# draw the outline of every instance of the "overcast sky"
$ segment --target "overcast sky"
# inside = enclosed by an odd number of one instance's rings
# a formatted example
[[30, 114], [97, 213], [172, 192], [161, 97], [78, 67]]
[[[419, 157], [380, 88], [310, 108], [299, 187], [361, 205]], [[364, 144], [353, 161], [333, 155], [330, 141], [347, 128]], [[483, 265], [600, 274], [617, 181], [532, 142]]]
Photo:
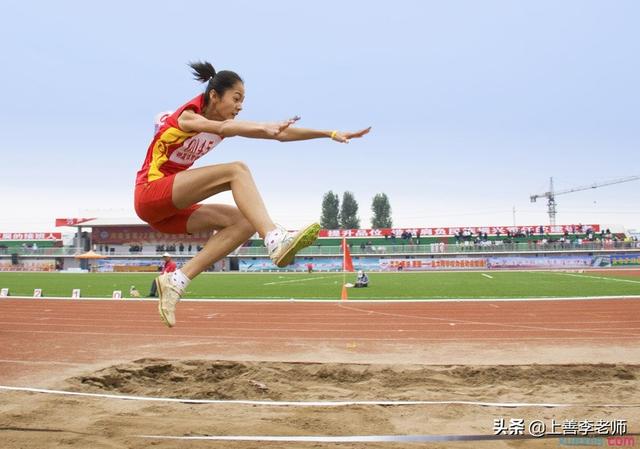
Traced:
[[[189, 1], [4, 1], [0, 42], [3, 63], [0, 73], [1, 193], [0, 231], [50, 231], [56, 217], [133, 217], [133, 183], [152, 136], [154, 114], [176, 108], [203, 90], [192, 78], [186, 62], [199, 59], [210, 60], [217, 69], [235, 70], [245, 79], [246, 99], [240, 119], [273, 121], [301, 114], [300, 127], [351, 130], [373, 126], [371, 134], [344, 146], [326, 139], [307, 142], [284, 143], [236, 138], [227, 140], [198, 162], [197, 166], [242, 160], [250, 166], [274, 220], [291, 229], [319, 218], [323, 193], [352, 191], [360, 206], [361, 227], [370, 227], [371, 201], [376, 192], [389, 195], [395, 227], [510, 225], [518, 225], [548, 224], [545, 200], [530, 204], [529, 195], [546, 192], [551, 175], [558, 190], [640, 174], [640, 26], [640, 1], [332, 1]], [[640, 229], [640, 180], [558, 196], [558, 223], [617, 224]], [[209, 201], [231, 202], [229, 194]]]

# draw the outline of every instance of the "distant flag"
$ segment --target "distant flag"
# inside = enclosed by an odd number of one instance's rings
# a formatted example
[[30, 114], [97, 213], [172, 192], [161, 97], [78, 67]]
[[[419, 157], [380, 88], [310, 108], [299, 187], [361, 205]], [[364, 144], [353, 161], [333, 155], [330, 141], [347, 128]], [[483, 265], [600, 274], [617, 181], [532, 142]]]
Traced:
[[342, 268], [344, 272], [345, 271], [354, 272], [354, 270], [352, 258], [350, 252], [349, 247], [346, 241], [346, 238], [343, 238], [342, 244], [343, 256], [343, 264]]
[[55, 225], [56, 227], [65, 226], [76, 226], [88, 221], [95, 219], [93, 218], [56, 218], [55, 221]]

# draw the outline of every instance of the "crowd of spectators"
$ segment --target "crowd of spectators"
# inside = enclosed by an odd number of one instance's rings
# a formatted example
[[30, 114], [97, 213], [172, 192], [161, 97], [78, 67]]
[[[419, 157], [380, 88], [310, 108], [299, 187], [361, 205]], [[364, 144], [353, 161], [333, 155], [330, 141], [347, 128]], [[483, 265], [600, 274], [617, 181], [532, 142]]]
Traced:
[[181, 242], [177, 244], [159, 245], [156, 246], [156, 253], [161, 253], [168, 252], [174, 254], [194, 254], [197, 252], [201, 251], [203, 247], [200, 245], [194, 245], [191, 243], [185, 244]]
[[[155, 254], [162, 254], [166, 252], [178, 255], [180, 254], [189, 255], [193, 255], [201, 250], [203, 246], [190, 243], [186, 244], [181, 242], [179, 243], [161, 244], [155, 245]], [[125, 246], [124, 248], [111, 246], [104, 244], [93, 247], [102, 254], [107, 254], [116, 252], [120, 253], [128, 250], [129, 253], [137, 253], [142, 254], [150, 251], [141, 244], [130, 244]]]
[[[460, 228], [453, 237], [453, 242], [449, 242], [450, 237], [441, 237], [438, 242], [428, 244], [430, 253], [479, 250], [544, 249], [565, 249], [578, 248], [588, 244], [592, 246], [614, 247], [623, 242], [636, 244], [639, 240], [635, 237], [612, 233], [608, 228], [598, 231], [579, 225], [572, 228], [565, 230], [563, 234], [550, 234], [546, 232], [544, 227], [524, 229], [513, 232], [508, 229], [502, 232], [498, 229], [491, 237], [486, 231], [474, 232], [469, 228]], [[357, 244], [352, 239], [349, 244], [353, 251], [354, 242], [359, 251], [355, 254], [383, 254], [393, 252], [410, 251], [425, 251], [417, 246], [421, 244], [419, 231], [413, 233], [405, 229], [399, 236], [393, 233], [385, 235], [385, 244], [375, 244], [370, 240], [361, 239]], [[161, 254], [166, 252], [176, 255], [193, 255], [203, 249], [199, 244], [179, 242], [155, 245], [155, 254]], [[144, 247], [139, 244], [133, 244], [129, 246], [129, 253], [145, 253]], [[99, 249], [101, 253], [114, 253], [115, 248], [104, 245], [100, 245]], [[250, 239], [244, 246], [253, 246]]]

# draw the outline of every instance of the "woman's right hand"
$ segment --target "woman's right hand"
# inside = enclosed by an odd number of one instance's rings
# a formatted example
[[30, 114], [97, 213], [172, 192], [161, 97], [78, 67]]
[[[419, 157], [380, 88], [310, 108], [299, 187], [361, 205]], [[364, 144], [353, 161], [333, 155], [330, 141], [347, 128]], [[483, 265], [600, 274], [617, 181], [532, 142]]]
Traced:
[[283, 131], [288, 128], [301, 118], [299, 116], [295, 116], [285, 121], [274, 123], [268, 123], [264, 124], [266, 133], [270, 136], [277, 136]]

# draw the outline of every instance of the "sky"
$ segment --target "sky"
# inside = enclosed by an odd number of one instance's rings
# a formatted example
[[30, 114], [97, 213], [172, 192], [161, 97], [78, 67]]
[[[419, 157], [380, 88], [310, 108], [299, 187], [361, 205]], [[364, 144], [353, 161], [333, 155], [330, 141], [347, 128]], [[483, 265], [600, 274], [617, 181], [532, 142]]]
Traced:
[[[482, 226], [549, 224], [545, 200], [530, 203], [530, 195], [546, 192], [552, 176], [557, 191], [640, 174], [640, 27], [640, 1], [487, 0], [451, 1], [243, 1], [56, 1], [4, 0], [0, 42], [2, 69], [0, 73], [0, 232], [52, 232], [56, 217], [133, 217], [133, 183], [152, 137], [155, 114], [176, 108], [204, 90], [192, 77], [187, 62], [209, 60], [217, 70], [235, 70], [245, 80], [246, 98], [239, 120], [276, 121], [300, 114], [299, 126], [321, 129], [357, 130], [372, 125], [371, 134], [345, 145], [326, 139], [288, 143], [240, 138], [228, 139], [196, 163], [195, 167], [239, 160], [248, 163], [274, 221], [292, 229], [320, 218], [323, 193], [352, 191], [358, 203], [362, 229], [370, 227], [371, 202], [375, 193], [386, 193], [390, 200], [394, 227]], [[640, 229], [640, 180], [557, 196], [557, 224], [594, 223]], [[230, 194], [223, 194], [206, 201], [232, 203]]]

